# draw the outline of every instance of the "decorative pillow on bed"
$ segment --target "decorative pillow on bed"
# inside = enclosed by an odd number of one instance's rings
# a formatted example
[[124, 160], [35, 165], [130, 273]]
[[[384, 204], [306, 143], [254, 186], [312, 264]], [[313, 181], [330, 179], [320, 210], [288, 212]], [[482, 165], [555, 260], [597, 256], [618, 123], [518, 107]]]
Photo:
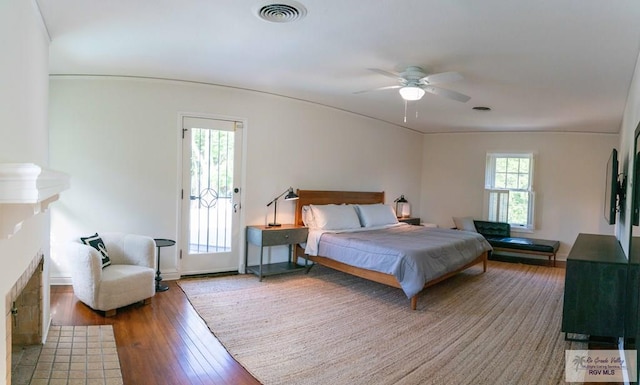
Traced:
[[310, 205], [315, 221], [315, 228], [327, 230], [340, 230], [360, 228], [361, 226], [360, 221], [354, 207], [351, 205], [341, 205], [330, 204], [326, 205]]
[[99, 251], [101, 255], [102, 261], [102, 269], [111, 264], [110, 259], [108, 255], [106, 247], [103, 241], [99, 235], [96, 232], [95, 234], [87, 237], [82, 237], [80, 238], [83, 243], [92, 247]]
[[392, 207], [384, 204], [367, 204], [365, 205], [355, 205], [361, 223], [363, 227], [381, 226], [398, 223], [396, 215]]
[[455, 225], [458, 230], [461, 230], [473, 232], [477, 232], [474, 222], [472, 217], [453, 217], [453, 220]]

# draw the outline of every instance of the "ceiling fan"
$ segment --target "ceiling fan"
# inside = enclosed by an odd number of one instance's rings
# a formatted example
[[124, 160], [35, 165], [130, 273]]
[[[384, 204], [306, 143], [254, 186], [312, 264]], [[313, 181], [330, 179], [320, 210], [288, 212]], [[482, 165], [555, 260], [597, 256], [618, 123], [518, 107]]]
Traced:
[[425, 72], [422, 68], [415, 66], [409, 66], [403, 72], [399, 73], [392, 72], [379, 69], [368, 69], [379, 74], [396, 79], [399, 84], [391, 86], [382, 87], [374, 89], [355, 92], [356, 94], [389, 89], [398, 89], [401, 96], [404, 100], [409, 101], [421, 100], [425, 93], [429, 93], [462, 102], [467, 102], [471, 97], [455, 91], [433, 86], [435, 84], [451, 82], [461, 80], [462, 76], [456, 72], [446, 72], [428, 75]]

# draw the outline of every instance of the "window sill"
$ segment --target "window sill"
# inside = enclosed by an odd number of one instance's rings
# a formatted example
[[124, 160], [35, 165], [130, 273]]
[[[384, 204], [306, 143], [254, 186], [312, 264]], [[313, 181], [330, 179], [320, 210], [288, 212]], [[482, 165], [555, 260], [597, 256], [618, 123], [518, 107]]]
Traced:
[[535, 231], [535, 229], [534, 228], [526, 227], [515, 226], [511, 225], [511, 232], [516, 233], [534, 233]]

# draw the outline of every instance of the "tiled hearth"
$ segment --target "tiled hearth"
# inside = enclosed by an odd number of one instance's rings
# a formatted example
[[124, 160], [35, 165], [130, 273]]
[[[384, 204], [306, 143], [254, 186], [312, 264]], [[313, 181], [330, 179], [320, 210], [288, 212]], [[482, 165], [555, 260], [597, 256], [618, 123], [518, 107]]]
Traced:
[[7, 367], [12, 369], [7, 373], [7, 384], [16, 385], [122, 385], [123, 383], [112, 325], [94, 326], [50, 326], [48, 332], [46, 341], [42, 345], [43, 327], [42, 314], [43, 254], [39, 252], [5, 298], [5, 306], [10, 310], [7, 315]]
[[51, 326], [45, 344], [41, 345], [25, 347], [19, 352], [14, 353], [12, 385], [122, 385], [123, 383], [112, 325], [101, 326]]

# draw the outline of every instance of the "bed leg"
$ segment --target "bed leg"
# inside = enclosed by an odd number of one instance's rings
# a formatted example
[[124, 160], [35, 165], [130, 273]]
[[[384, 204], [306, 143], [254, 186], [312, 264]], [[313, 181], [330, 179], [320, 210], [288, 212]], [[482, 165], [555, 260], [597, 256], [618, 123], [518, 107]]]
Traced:
[[411, 308], [412, 310], [416, 310], [417, 306], [417, 295], [413, 295], [415, 296], [411, 297]]
[[483, 272], [486, 272], [487, 270], [488, 258], [486, 255], [485, 258], [483, 260]]
[[308, 274], [312, 268], [315, 264], [316, 263], [313, 263], [307, 266], [305, 266], [305, 274]]

